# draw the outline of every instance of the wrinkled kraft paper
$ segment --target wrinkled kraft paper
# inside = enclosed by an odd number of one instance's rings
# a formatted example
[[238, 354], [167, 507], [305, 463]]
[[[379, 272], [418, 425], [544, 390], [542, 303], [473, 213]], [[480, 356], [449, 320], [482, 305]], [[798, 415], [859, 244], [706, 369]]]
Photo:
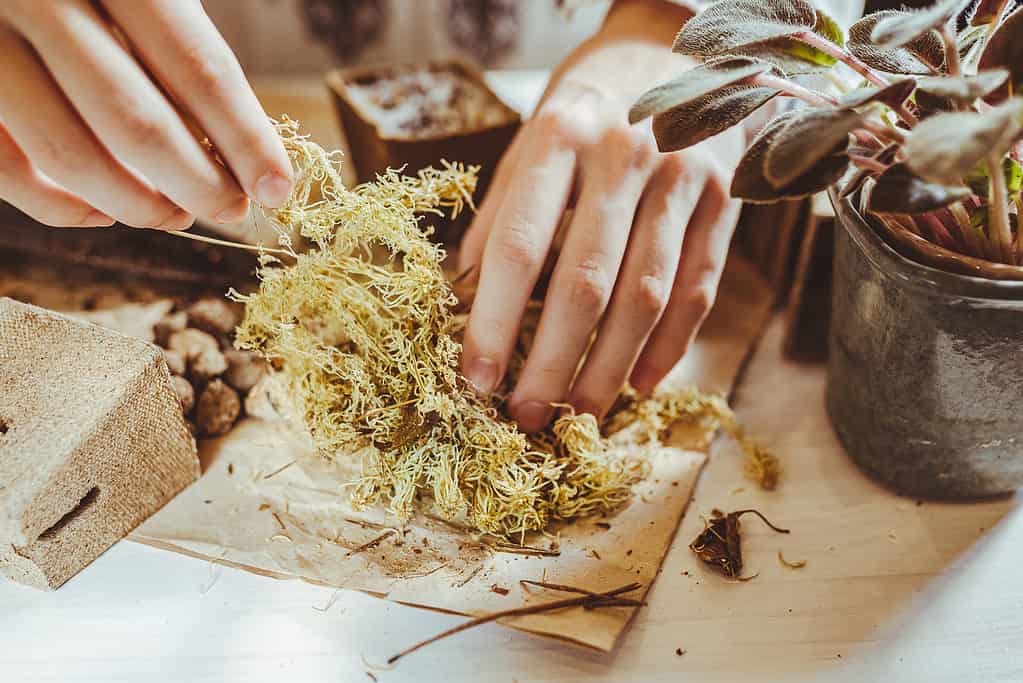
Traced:
[[[519, 579], [543, 580], [595, 590], [608, 590], [636, 581], [643, 587], [631, 596], [641, 598], [655, 578], [683, 515], [709, 448], [710, 434], [678, 434], [671, 446], [650, 453], [651, 473], [629, 505], [611, 516], [581, 519], [526, 538], [528, 545], [548, 549], [555, 544], [561, 551], [556, 557], [506, 553], [472, 532], [422, 513], [401, 530], [382, 510], [351, 511], [342, 492], [353, 474], [312, 454], [307, 439], [288, 430], [281, 422], [247, 419], [223, 438], [203, 443], [200, 454], [204, 476], [133, 533], [131, 540], [276, 578], [300, 579], [317, 584], [363, 591], [404, 604], [475, 616], [566, 596], [557, 592], [520, 588]], [[712, 313], [692, 348], [668, 381], [727, 394], [769, 315], [773, 297], [753, 267], [733, 254]], [[588, 610], [576, 608], [500, 621], [506, 626], [609, 651], [631, 620], [635, 607]]]

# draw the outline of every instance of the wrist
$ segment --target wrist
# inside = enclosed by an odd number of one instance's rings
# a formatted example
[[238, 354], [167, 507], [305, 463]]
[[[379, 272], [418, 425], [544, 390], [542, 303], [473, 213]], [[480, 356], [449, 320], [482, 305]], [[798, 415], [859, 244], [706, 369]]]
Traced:
[[694, 12], [678, 0], [615, 0], [608, 12], [604, 22], [597, 35], [606, 39], [623, 39], [645, 41], [670, 48], [677, 33], [686, 22], [694, 16]]

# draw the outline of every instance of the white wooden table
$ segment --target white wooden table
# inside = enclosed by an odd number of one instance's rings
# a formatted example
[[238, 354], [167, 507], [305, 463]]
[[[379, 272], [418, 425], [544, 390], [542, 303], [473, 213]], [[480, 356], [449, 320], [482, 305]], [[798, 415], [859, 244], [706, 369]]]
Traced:
[[[781, 490], [769, 495], [745, 486], [734, 449], [721, 442], [698, 485], [696, 496], [649, 600], [616, 651], [605, 656], [488, 624], [422, 650], [390, 670], [373, 671], [381, 681], [800, 681], [1023, 681], [1023, 500], [1018, 497], [973, 504], [921, 504], [894, 496], [865, 478], [839, 449], [822, 413], [823, 368], [780, 362], [780, 327], [775, 324], [762, 344], [740, 391], [739, 408], [752, 432], [783, 454], [786, 470]], [[0, 582], [0, 681], [236, 681], [240, 683], [295, 681], [370, 681], [365, 672], [398, 649], [459, 622], [460, 618], [405, 607], [357, 593], [265, 578], [123, 541], [56, 593], [43, 593]], [[699, 567], [686, 545], [701, 528], [700, 516], [714, 507], [734, 509], [758, 506], [776, 523], [792, 528], [791, 537], [771, 534], [750, 519], [744, 525], [747, 567], [761, 576], [747, 583], [729, 583]], [[807, 559], [804, 570], [786, 569], [775, 558], [780, 548], [789, 560]]]
[[[786, 469], [781, 490], [767, 495], [744, 482], [734, 446], [719, 442], [649, 600], [616, 651], [605, 655], [487, 625], [422, 650], [390, 670], [370, 669], [398, 649], [460, 622], [461, 618], [413, 609], [352, 592], [268, 579], [128, 542], [121, 542], [56, 593], [41, 593], [0, 581], [0, 681], [236, 681], [240, 683], [316, 681], [369, 681], [368, 670], [382, 681], [748, 681], [1023, 681], [1023, 499], [1018, 497], [972, 504], [918, 504], [888, 493], [861, 474], [836, 443], [823, 411], [823, 367], [788, 364], [780, 359], [780, 325], [774, 323], [739, 389], [738, 408], [751, 433], [781, 453]], [[772, 535], [750, 517], [744, 524], [746, 565], [760, 577], [747, 583], [729, 583], [701, 568], [687, 547], [702, 527], [701, 516], [715, 507], [730, 510], [757, 506], [777, 524], [792, 528], [791, 536]], [[775, 557], [780, 548], [789, 560], [807, 559], [804, 570], [785, 569]], [[537, 79], [511, 94], [527, 104], [536, 95]]]

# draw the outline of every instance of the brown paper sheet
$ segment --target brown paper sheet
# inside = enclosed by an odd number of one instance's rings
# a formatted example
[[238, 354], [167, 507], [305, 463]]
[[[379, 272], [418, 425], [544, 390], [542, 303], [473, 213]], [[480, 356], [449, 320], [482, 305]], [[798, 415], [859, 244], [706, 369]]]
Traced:
[[[650, 453], [651, 476], [637, 487], [635, 500], [608, 518], [588, 518], [526, 538], [527, 544], [544, 548], [557, 545], [558, 556], [535, 556], [506, 553], [472, 533], [421, 513], [400, 531], [382, 510], [352, 511], [340, 493], [352, 474], [311, 454], [306, 438], [289, 431], [279, 422], [248, 419], [223, 438], [202, 444], [203, 478], [130, 535], [132, 540], [277, 578], [298, 579], [334, 587], [361, 590], [405, 604], [476, 616], [564, 595], [519, 587], [519, 579], [538, 579], [601, 591], [638, 581], [644, 594], [658, 573], [706, 458], [707, 435], [680, 436], [675, 446]], [[714, 310], [690, 352], [668, 380], [679, 385], [696, 384], [705, 390], [727, 393], [766, 320], [772, 303], [769, 290], [750, 264], [732, 256]], [[507, 626], [609, 651], [630, 620], [635, 608], [611, 608], [599, 610], [574, 609], [507, 620]], [[383, 540], [369, 548], [358, 549], [383, 535]]]
[[[526, 538], [527, 544], [547, 548], [556, 543], [561, 553], [542, 557], [506, 553], [494, 548], [492, 541], [424, 515], [417, 516], [405, 529], [388, 531], [396, 523], [381, 510], [351, 512], [342, 490], [353, 474], [311, 455], [306, 439], [288, 430], [282, 422], [248, 419], [223, 438], [200, 445], [204, 476], [129, 536], [133, 540], [265, 575], [363, 591], [402, 603], [474, 616], [565, 596], [553, 592], [520, 588], [519, 579], [539, 579], [601, 591], [639, 581], [644, 595], [660, 569], [706, 457], [708, 434], [678, 434], [673, 447], [650, 453], [651, 473], [629, 505], [610, 517], [585, 519]], [[766, 321], [773, 300], [768, 287], [750, 264], [733, 255], [720, 288], [717, 305], [690, 351], [668, 381], [722, 393], [729, 393], [741, 366]], [[118, 288], [94, 283], [69, 287], [48, 271], [35, 280], [23, 271], [0, 277], [0, 294], [30, 294], [37, 303], [83, 317], [143, 338], [152, 339], [152, 324], [168, 309], [169, 301], [153, 296], [131, 303]], [[635, 612], [631, 607], [590, 610], [574, 609], [507, 620], [506, 626], [609, 651]], [[386, 533], [386, 537], [373, 547], [355, 550]], [[85, 300], [94, 311], [82, 311]], [[267, 478], [283, 465], [293, 465]]]

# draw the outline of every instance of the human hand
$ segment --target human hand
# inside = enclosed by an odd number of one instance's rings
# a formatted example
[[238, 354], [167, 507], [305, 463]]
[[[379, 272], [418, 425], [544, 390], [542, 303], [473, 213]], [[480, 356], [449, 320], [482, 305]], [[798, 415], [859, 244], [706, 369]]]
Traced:
[[[237, 60], [197, 0], [9, 0], [0, 4], [0, 171], [0, 197], [47, 225], [74, 227], [109, 226], [116, 220], [132, 226], [172, 230], [188, 228], [197, 215], [221, 223], [241, 220], [248, 211], [248, 196], [271, 208], [284, 202], [291, 191], [292, 169], [284, 148], [247, 82]], [[226, 164], [226, 169], [198, 140], [189, 127], [201, 129]]]
[[[668, 53], [664, 36], [649, 38], [650, 19], [623, 11], [610, 17], [599, 35], [582, 47], [556, 74], [535, 116], [525, 125], [497, 169], [491, 188], [462, 244], [459, 271], [477, 271], [479, 279], [464, 341], [462, 373], [482, 392], [493, 392], [506, 372], [526, 305], [543, 267], [564, 211], [574, 203], [574, 210], [550, 283], [532, 349], [508, 402], [510, 412], [526, 432], [542, 429], [554, 415], [553, 403], [567, 401], [577, 410], [603, 417], [627, 381], [642, 393], [653, 389], [683, 355], [713, 303], [740, 207], [728, 192], [731, 174], [745, 146], [742, 128], [736, 128], [679, 153], [659, 154], [649, 124], [628, 126], [628, 110], [642, 92], [688, 66]], [[675, 28], [683, 22], [660, 14], [654, 26]], [[639, 12], [652, 10], [650, 2], [634, 4]]]

